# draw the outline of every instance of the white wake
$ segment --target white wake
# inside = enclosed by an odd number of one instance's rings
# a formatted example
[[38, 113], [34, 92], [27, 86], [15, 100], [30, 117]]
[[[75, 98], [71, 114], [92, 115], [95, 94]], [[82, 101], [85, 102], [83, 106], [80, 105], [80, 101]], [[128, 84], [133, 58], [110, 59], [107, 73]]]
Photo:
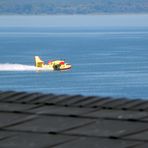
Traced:
[[41, 70], [46, 71], [44, 70], [49, 70], [51, 69], [37, 68], [34, 66], [30, 65], [16, 64], [4, 63], [6, 64], [0, 64], [0, 71], [34, 71]]

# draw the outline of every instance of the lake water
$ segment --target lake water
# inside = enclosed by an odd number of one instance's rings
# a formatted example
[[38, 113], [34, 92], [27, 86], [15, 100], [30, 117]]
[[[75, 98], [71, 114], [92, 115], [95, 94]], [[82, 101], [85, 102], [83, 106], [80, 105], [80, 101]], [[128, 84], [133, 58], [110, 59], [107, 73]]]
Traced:
[[[59, 25], [55, 27], [51, 25], [35, 26], [31, 25], [26, 27], [21, 25], [16, 24], [11, 26], [5, 25], [0, 23], [0, 90], [12, 90], [32, 92], [54, 93], [59, 94], [77, 94], [88, 95], [107, 96], [118, 97], [139, 98], [148, 99], [148, 25], [125, 25], [111, 26], [107, 25], [103, 27], [98, 25], [89, 26], [83, 25], [70, 26]], [[72, 64], [72, 69], [67, 71], [36, 71], [34, 67], [34, 55], [39, 55], [46, 63], [48, 60], [61, 59], [65, 59], [68, 63]]]

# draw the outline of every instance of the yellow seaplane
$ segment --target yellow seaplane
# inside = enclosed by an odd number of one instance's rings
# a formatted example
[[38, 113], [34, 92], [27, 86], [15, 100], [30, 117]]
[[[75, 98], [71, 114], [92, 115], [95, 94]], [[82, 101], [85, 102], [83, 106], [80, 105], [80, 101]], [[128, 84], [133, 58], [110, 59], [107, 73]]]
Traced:
[[36, 68], [47, 70], [66, 70], [71, 68], [72, 66], [69, 64], [64, 62], [66, 61], [61, 60], [57, 60], [49, 61], [48, 64], [45, 64], [43, 60], [40, 60], [42, 59], [38, 56], [35, 56], [35, 64]]

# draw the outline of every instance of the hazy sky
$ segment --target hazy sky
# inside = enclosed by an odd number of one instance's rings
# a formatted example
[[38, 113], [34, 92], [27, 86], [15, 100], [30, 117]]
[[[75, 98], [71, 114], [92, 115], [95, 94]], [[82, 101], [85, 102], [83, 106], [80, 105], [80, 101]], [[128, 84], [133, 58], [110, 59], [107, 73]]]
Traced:
[[146, 15], [65, 15], [67, 16], [62, 15], [56, 16], [58, 15], [40, 16], [0, 16], [0, 26], [33, 26], [40, 27], [46, 26], [44, 27], [53, 26], [57, 27], [70, 26], [86, 26], [84, 27], [91, 26], [148, 26], [148, 14], [144, 14]]

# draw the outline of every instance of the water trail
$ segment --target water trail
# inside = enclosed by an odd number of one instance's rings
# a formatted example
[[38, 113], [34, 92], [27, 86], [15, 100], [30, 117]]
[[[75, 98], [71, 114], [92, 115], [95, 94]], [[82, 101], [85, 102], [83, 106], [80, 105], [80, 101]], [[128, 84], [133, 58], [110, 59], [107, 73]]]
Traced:
[[31, 71], [44, 70], [42, 71], [48, 70], [48, 71], [51, 69], [37, 68], [35, 66], [31, 65], [15, 64], [7, 63], [1, 64], [0, 62], [0, 71]]

